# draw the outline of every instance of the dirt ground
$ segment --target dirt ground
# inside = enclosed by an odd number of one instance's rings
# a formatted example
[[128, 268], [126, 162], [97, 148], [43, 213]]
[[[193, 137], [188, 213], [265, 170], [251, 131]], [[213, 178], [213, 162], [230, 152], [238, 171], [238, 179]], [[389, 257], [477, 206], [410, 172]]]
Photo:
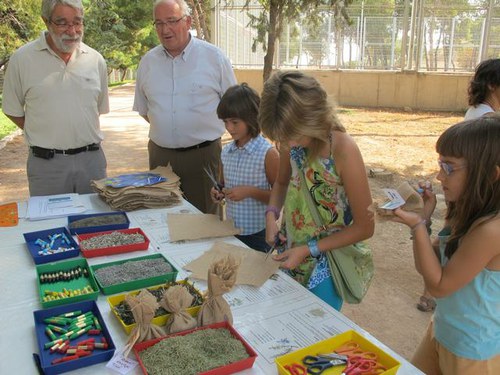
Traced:
[[[382, 199], [384, 195], [381, 189], [385, 187], [397, 187], [404, 179], [413, 184], [422, 179], [431, 180], [438, 195], [438, 207], [435, 214], [433, 228], [435, 232], [442, 224], [444, 205], [439, 184], [435, 179], [437, 167], [434, 145], [437, 138], [446, 128], [462, 119], [464, 114], [456, 113], [403, 112], [389, 110], [349, 108], [340, 108], [339, 117], [360, 147], [367, 169], [382, 169], [391, 174], [381, 178], [369, 178], [373, 199]], [[358, 305], [344, 305], [342, 312], [359, 325], [407, 359], [411, 356], [423, 333], [432, 314], [418, 311], [415, 306], [422, 290], [421, 278], [414, 269], [409, 231], [405, 226], [390, 222], [377, 222], [375, 235], [369, 242], [374, 254], [376, 273], [369, 291], [363, 302]], [[129, 85], [113, 89], [110, 96], [111, 112], [102, 117], [101, 123], [105, 138], [103, 146], [108, 162], [108, 176], [130, 172], [147, 170], [147, 123], [135, 113], [131, 111], [134, 87]], [[26, 171], [27, 148], [21, 134], [5, 142], [0, 142], [0, 204], [28, 198]]]

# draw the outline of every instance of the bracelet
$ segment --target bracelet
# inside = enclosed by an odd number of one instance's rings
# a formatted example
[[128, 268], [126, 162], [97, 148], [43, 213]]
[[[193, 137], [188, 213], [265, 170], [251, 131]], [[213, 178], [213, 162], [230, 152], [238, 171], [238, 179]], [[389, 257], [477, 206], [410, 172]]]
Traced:
[[321, 254], [321, 253], [318, 247], [317, 240], [313, 239], [312, 239], [307, 242], [307, 245], [311, 256], [315, 258], [319, 258]]
[[277, 207], [273, 206], [267, 206], [265, 213], [266, 217], [269, 212], [275, 213], [274, 214], [275, 218], [277, 221], [280, 216], [280, 211]]
[[423, 224], [424, 225], [426, 225], [427, 221], [424, 219], [421, 220], [421, 221], [411, 227], [410, 228], [410, 232], [412, 235], [413, 236], [415, 232], [415, 231], [419, 226]]

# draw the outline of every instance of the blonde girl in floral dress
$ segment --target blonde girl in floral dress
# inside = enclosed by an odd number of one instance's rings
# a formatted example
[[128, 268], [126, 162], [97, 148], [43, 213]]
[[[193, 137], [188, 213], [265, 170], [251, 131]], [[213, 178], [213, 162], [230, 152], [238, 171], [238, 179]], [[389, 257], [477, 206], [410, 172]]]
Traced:
[[[287, 242], [286, 251], [273, 257], [294, 278], [339, 311], [343, 303], [335, 289], [326, 258], [325, 252], [357, 243], [372, 236], [374, 231], [373, 216], [369, 209], [372, 201], [362, 156], [356, 144], [337, 119], [324, 90], [314, 78], [297, 71], [276, 73], [265, 83], [259, 114], [259, 121], [264, 134], [271, 139], [279, 143], [280, 155], [280, 167], [277, 180], [273, 187], [266, 215], [266, 240], [272, 245], [278, 236]], [[310, 194], [327, 229], [319, 228], [313, 219], [305, 194]], [[276, 221], [283, 207], [282, 230], [280, 232]], [[305, 185], [302, 181], [302, 171], [305, 178]]]

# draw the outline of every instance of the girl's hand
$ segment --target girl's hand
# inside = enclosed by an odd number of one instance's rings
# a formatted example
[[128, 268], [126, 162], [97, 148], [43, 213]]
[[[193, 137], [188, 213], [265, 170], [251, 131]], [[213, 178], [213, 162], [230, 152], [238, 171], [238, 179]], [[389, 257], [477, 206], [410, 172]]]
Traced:
[[266, 242], [271, 246], [275, 245], [276, 238], [279, 234], [279, 229], [277, 224], [275, 220], [271, 222], [269, 220], [266, 224]]
[[422, 217], [418, 214], [413, 212], [407, 212], [400, 208], [398, 208], [394, 210], [393, 211], [396, 217], [394, 221], [399, 222], [405, 224], [411, 228], [412, 228], [422, 221]]
[[248, 196], [247, 190], [245, 186], [239, 186], [227, 189], [223, 189], [226, 198], [233, 201], [240, 201], [244, 199]]
[[294, 269], [298, 267], [310, 253], [309, 248], [305, 245], [289, 249], [280, 254], [273, 256], [274, 260], [281, 262], [280, 268], [287, 269]]
[[219, 192], [218, 190], [213, 187], [212, 187], [210, 191], [210, 194], [213, 202], [216, 203], [220, 203], [225, 197], [224, 193]]
[[436, 195], [433, 191], [430, 181], [419, 181], [418, 186], [419, 184], [419, 190], [424, 202], [423, 215], [426, 220], [430, 221], [432, 215], [436, 207], [437, 203]]

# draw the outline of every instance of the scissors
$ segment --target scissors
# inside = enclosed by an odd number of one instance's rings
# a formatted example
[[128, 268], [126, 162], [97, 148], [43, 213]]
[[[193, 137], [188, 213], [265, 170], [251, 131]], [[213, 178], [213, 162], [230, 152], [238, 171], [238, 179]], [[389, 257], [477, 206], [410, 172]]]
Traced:
[[387, 370], [387, 369], [374, 360], [356, 356], [353, 357], [350, 357], [348, 361], [347, 366], [343, 371], [341, 375], [376, 375], [381, 374]]
[[302, 361], [304, 365], [306, 365], [308, 374], [318, 375], [322, 373], [329, 368], [346, 364], [346, 360], [337, 358], [335, 356], [323, 355], [319, 355], [317, 356], [308, 356], [304, 357]]
[[293, 363], [289, 365], [285, 365], [284, 368], [292, 375], [307, 375], [307, 372], [305, 367], [297, 363]]
[[278, 232], [276, 235], [275, 240], [273, 245], [266, 253], [265, 261], [268, 257], [274, 250], [278, 250], [279, 253], [280, 251], [280, 250], [284, 249], [284, 245], [286, 244], [286, 240], [282, 240], [280, 237], [280, 233], [282, 232]]
[[359, 344], [353, 341], [348, 341], [342, 346], [334, 350], [338, 354], [345, 355], [349, 357], [360, 357], [364, 359], [371, 360], [377, 362], [378, 358], [377, 354], [367, 351], [362, 350]]
[[222, 193], [223, 185], [217, 181], [217, 180], [211, 169], [204, 167], [203, 169], [212, 182], [215, 189], [220, 192]]

